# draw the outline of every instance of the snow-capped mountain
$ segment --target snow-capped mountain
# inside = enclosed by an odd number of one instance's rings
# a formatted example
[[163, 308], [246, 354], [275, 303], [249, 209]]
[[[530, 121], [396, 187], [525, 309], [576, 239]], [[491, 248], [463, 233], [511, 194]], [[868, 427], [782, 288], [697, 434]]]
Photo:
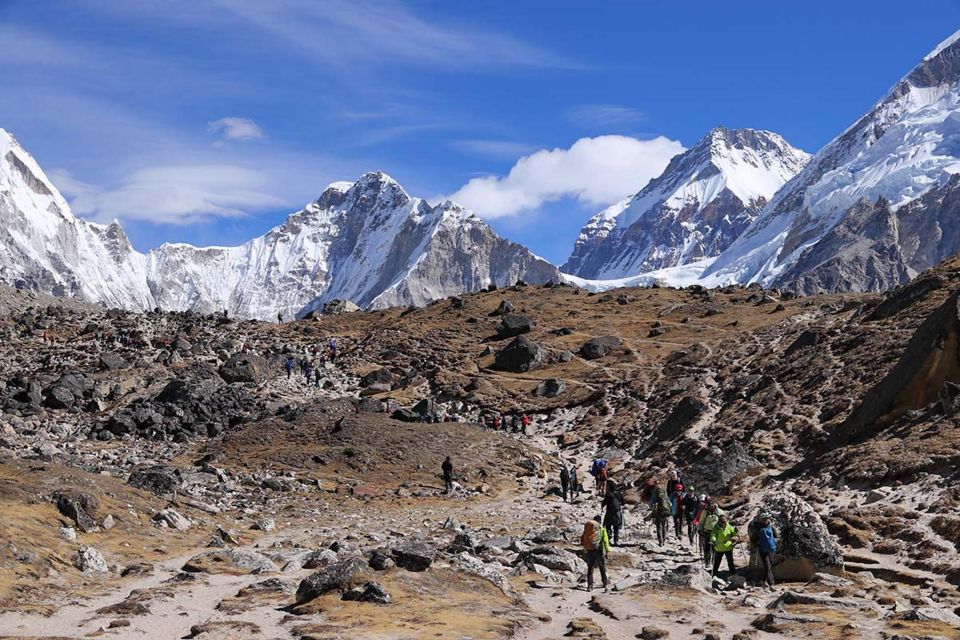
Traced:
[[79, 297], [117, 307], [136, 309], [152, 308], [152, 299], [146, 286], [146, 261], [144, 256], [134, 251], [119, 224], [99, 225], [76, 218], [67, 203], [30, 154], [23, 149], [12, 135], [0, 128], [0, 281], [61, 296]]
[[334, 299], [348, 299], [364, 308], [423, 303], [487, 286], [512, 284], [519, 278], [535, 284], [558, 279], [557, 269], [519, 245], [499, 237], [479, 218], [450, 201], [436, 206], [408, 195], [396, 181], [382, 173], [367, 173], [355, 183], [333, 183], [319, 198], [262, 236], [236, 247], [196, 247], [184, 244], [165, 244], [145, 254], [135, 251], [118, 223], [99, 225], [74, 217], [67, 203], [36, 162], [8, 132], [0, 131], [0, 281], [11, 285], [132, 310], [162, 309], [182, 311], [215, 312], [226, 310], [239, 317], [273, 320], [281, 313], [285, 318], [302, 315]]
[[754, 223], [703, 273], [704, 284], [759, 282], [806, 292], [883, 290], [905, 281], [960, 250], [957, 195], [960, 170], [960, 31], [932, 51], [864, 116], [818, 152], [803, 170], [780, 190]]
[[480, 289], [490, 284], [511, 285], [518, 279], [539, 283], [558, 278], [556, 269], [519, 245], [500, 238], [480, 218], [449, 201], [434, 207], [421, 199], [409, 196], [397, 182], [383, 173], [367, 173], [354, 184], [336, 183], [327, 188], [318, 200], [288, 218], [283, 224], [240, 246], [199, 248], [181, 244], [166, 244], [149, 253], [148, 277], [151, 291], [161, 309], [210, 311], [229, 309], [238, 316], [271, 319], [281, 313], [286, 317], [306, 313], [333, 299], [347, 299], [363, 307], [381, 308], [399, 305], [422, 305], [435, 299]]
[[693, 147], [673, 158], [663, 173], [651, 181], [637, 194], [597, 214], [581, 230], [572, 255], [561, 269], [566, 273], [588, 279], [607, 280], [628, 278], [667, 268], [682, 266], [719, 255], [750, 225], [773, 194], [802, 169], [809, 159], [808, 154], [791, 146], [780, 136], [772, 132], [746, 129], [734, 130], [718, 127], [711, 131]]

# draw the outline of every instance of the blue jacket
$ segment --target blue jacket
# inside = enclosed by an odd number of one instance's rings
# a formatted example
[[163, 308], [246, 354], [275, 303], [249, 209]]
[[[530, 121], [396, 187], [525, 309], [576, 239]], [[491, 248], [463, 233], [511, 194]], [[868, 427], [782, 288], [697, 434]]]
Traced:
[[769, 525], [770, 526], [761, 527], [758, 536], [758, 547], [760, 551], [769, 554], [775, 553], [777, 548], [773, 526]]

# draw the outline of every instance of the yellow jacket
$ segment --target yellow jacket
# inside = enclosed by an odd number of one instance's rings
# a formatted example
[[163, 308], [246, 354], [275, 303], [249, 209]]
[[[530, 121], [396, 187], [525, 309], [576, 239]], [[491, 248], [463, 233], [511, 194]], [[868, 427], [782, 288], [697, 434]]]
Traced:
[[713, 545], [716, 552], [721, 553], [731, 551], [736, 541], [737, 533], [736, 528], [729, 524], [721, 525], [718, 523], [711, 532], [710, 540]]

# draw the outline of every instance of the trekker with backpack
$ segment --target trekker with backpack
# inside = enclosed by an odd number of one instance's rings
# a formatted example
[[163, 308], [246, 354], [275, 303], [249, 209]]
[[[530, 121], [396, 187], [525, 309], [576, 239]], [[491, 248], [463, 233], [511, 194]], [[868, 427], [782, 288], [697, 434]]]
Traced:
[[606, 491], [601, 506], [604, 511], [603, 524], [606, 529], [613, 539], [612, 546], [618, 546], [619, 542], [619, 536], [623, 523], [623, 503], [622, 498], [618, 493], [616, 484], [611, 480], [607, 482]]
[[661, 546], [666, 542], [668, 530], [668, 522], [671, 516], [673, 515], [669, 498], [666, 488], [660, 487], [658, 481], [655, 485], [654, 501], [651, 515], [654, 521], [658, 542]]
[[600, 458], [598, 458], [593, 461], [590, 472], [595, 479], [595, 483], [598, 495], [603, 496], [605, 491], [605, 483], [608, 477], [607, 464], [607, 460]]
[[568, 469], [566, 465], [561, 468], [560, 475], [560, 480], [562, 493], [564, 502], [568, 501], [569, 488], [570, 478], [570, 474]]
[[696, 493], [695, 488], [691, 486], [686, 488], [684, 495], [683, 502], [684, 516], [686, 520], [688, 537], [688, 541], [692, 545], [694, 541], [696, 530], [693, 523], [700, 508], [700, 501]]
[[285, 362], [284, 366], [287, 373], [287, 379], [290, 380], [295, 363], [292, 355], [288, 355]]
[[712, 532], [721, 516], [725, 516], [724, 512], [717, 504], [707, 497], [703, 508], [697, 518], [699, 528], [702, 547], [704, 565], [710, 567], [714, 553], [714, 547], [711, 543], [711, 539]]
[[598, 567], [604, 589], [608, 586], [608, 580], [606, 572], [605, 561], [610, 549], [609, 538], [606, 530], [601, 524], [601, 516], [596, 516], [585, 524], [581, 537], [581, 545], [585, 551], [587, 566], [587, 590], [591, 591], [593, 587], [593, 578], [594, 568]]
[[449, 493], [453, 491], [453, 482], [452, 478], [453, 472], [453, 465], [450, 456], [447, 456], [442, 464], [442, 470], [445, 488], [445, 490]]
[[736, 571], [734, 563], [733, 552], [733, 548], [737, 541], [737, 530], [727, 520], [726, 515], [720, 515], [715, 526], [711, 532], [710, 541], [714, 549], [714, 555], [712, 575], [717, 575], [720, 565], [724, 557], [726, 558], [729, 571], [731, 575]]
[[574, 497], [579, 497], [581, 490], [577, 470], [575, 462], [570, 471], [571, 495], [571, 503]]

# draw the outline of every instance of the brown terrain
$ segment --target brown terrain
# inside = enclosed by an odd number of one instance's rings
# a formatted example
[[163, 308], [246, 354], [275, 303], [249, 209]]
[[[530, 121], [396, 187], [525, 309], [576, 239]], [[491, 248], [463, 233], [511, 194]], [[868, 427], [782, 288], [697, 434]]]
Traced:
[[[7, 290], [0, 294], [0, 638], [662, 638], [960, 638], [960, 259], [953, 259], [889, 294], [792, 297], [754, 287], [622, 290], [594, 295], [570, 286], [518, 286], [438, 301], [424, 308], [350, 313], [276, 325], [189, 314], [128, 314]], [[735, 554], [743, 575], [713, 581], [684, 537], [659, 547], [636, 489], [676, 467], [699, 492], [714, 495], [743, 535], [760, 509], [772, 512], [782, 538], [777, 587], [763, 589], [749, 570], [746, 543]], [[611, 461], [613, 479], [628, 486], [623, 542], [609, 554], [610, 589], [586, 592], [579, 537], [583, 522], [600, 511], [587, 470], [598, 455]], [[323, 367], [320, 386], [307, 386], [297, 370], [289, 380], [283, 366], [286, 355], [315, 361], [332, 336], [339, 341], [338, 361]], [[560, 463], [575, 465], [587, 490], [570, 504], [557, 497]], [[522, 434], [481, 427], [494, 413], [531, 416]], [[455, 464], [456, 489], [447, 495], [438, 470], [448, 454]], [[438, 424], [419, 421], [420, 413], [452, 419]]]

